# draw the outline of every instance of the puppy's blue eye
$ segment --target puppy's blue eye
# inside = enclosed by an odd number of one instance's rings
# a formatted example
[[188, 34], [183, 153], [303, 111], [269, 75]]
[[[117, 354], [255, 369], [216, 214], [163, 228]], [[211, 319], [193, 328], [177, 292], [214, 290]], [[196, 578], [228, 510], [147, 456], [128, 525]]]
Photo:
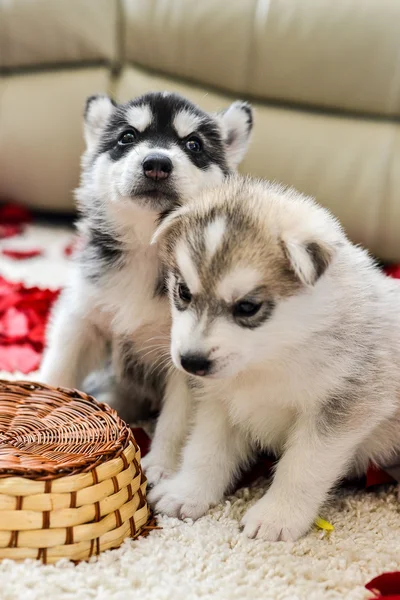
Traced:
[[185, 145], [186, 147], [190, 152], [197, 153], [201, 152], [202, 148], [202, 144], [200, 140], [196, 137], [193, 137], [187, 140]]
[[258, 313], [263, 303], [257, 303], [249, 301], [240, 301], [234, 305], [233, 310], [233, 315], [236, 317], [252, 317]]
[[123, 146], [126, 145], [134, 143], [136, 139], [136, 134], [134, 130], [130, 129], [131, 130], [124, 131], [120, 136], [118, 140], [118, 144]]

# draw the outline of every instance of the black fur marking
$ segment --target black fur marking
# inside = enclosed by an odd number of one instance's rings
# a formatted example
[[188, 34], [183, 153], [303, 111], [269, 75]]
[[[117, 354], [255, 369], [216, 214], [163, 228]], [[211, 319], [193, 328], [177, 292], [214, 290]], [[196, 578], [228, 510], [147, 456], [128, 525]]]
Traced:
[[322, 276], [329, 264], [329, 259], [327, 253], [322, 249], [320, 245], [315, 242], [310, 242], [306, 247], [307, 252], [312, 260], [316, 273], [316, 279], [318, 279]]
[[90, 243], [96, 248], [100, 255], [101, 259], [108, 263], [114, 263], [118, 261], [121, 257], [123, 253], [121, 245], [119, 241], [107, 232], [96, 229], [91, 229], [91, 238]]
[[[239, 110], [241, 110], [245, 113], [247, 117], [246, 121], [247, 131], [249, 133], [253, 127], [253, 111], [250, 104], [243, 102], [238, 101], [238, 106]], [[235, 130], [230, 130], [228, 136], [225, 141], [226, 145], [228, 146], [232, 145], [235, 140], [237, 136]], [[223, 115], [227, 111], [223, 111], [219, 114]]]
[[84, 270], [89, 279], [94, 280], [100, 279], [109, 269], [117, 268], [121, 268], [123, 264], [124, 251], [121, 243], [118, 239], [102, 229], [98, 229], [92, 226], [89, 230], [89, 239], [87, 244], [82, 253], [81, 258]]
[[[184, 98], [176, 94], [170, 94], [166, 96], [160, 93], [150, 93], [127, 103], [123, 105], [118, 105], [106, 127], [104, 134], [100, 142], [98, 152], [102, 153], [107, 152], [112, 160], [117, 161], [128, 153], [134, 150], [135, 146], [142, 142], [146, 142], [155, 147], [167, 148], [174, 144], [179, 145], [195, 166], [201, 169], [206, 169], [216, 163], [226, 175], [230, 172], [226, 163], [224, 146], [217, 121], [209, 115]], [[173, 127], [174, 116], [183, 109], [200, 118], [201, 122], [195, 133], [200, 137], [203, 143], [203, 151], [196, 153], [191, 152], [186, 147], [187, 138], [181, 140]], [[120, 135], [125, 129], [133, 127], [127, 120], [127, 111], [133, 106], [148, 106], [153, 114], [153, 121], [144, 132], [137, 132], [137, 140], [132, 144], [120, 147], [117, 142]]]
[[[230, 321], [243, 328], [250, 329], [255, 329], [260, 326], [271, 317], [276, 304], [272, 299], [263, 300], [260, 296], [252, 298], [247, 298], [251, 301], [262, 302], [260, 310], [252, 317], [237, 317], [233, 315], [234, 305], [215, 299], [210, 301], [210, 294], [194, 297], [192, 309], [196, 311], [199, 319], [207, 307], [209, 316], [206, 328], [210, 328], [215, 318], [222, 317]], [[178, 306], [177, 306], [178, 310], [184, 310]]]
[[218, 126], [209, 118], [203, 118], [201, 123], [198, 127], [196, 133], [199, 134], [203, 142], [203, 147], [202, 151], [194, 153], [186, 148], [187, 137], [183, 142], [183, 149], [193, 164], [200, 169], [206, 169], [212, 165], [210, 164], [217, 164], [226, 176], [229, 174], [229, 170], [226, 164], [223, 144]]
[[136, 145], [139, 141], [139, 133], [136, 140], [133, 144], [123, 145], [118, 145], [118, 140], [123, 132], [128, 129], [132, 129], [132, 125], [128, 121], [126, 117], [125, 111], [121, 105], [117, 105], [116, 109], [108, 122], [99, 144], [98, 153], [101, 154], [107, 152], [112, 161], [117, 161], [118, 160], [130, 152]]
[[242, 110], [247, 113], [247, 121], [246, 121], [248, 128], [248, 132], [253, 126], [253, 112], [249, 104], [245, 103], [244, 102], [241, 106]]

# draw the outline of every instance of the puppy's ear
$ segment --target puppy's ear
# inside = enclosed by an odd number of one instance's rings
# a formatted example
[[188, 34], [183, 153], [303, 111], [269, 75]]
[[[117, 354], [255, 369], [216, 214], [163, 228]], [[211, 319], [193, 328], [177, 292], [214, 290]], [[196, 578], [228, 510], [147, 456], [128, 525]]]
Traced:
[[180, 207], [165, 215], [162, 214], [158, 220], [159, 224], [155, 232], [154, 233], [150, 243], [151, 245], [162, 242], [167, 236], [179, 222], [182, 217], [187, 212], [187, 207]]
[[222, 130], [223, 139], [226, 149], [229, 169], [235, 170], [246, 154], [248, 147], [253, 124], [253, 110], [250, 104], [240, 101], [236, 101], [228, 107], [225, 111], [218, 113], [217, 117], [220, 123]]
[[287, 259], [289, 263], [289, 267], [296, 276], [304, 285], [311, 286], [315, 284], [317, 280], [321, 277], [328, 267], [331, 262], [335, 252], [334, 248], [321, 241], [315, 241], [301, 242], [294, 240], [282, 240], [282, 246]]
[[84, 135], [87, 147], [89, 150], [93, 148], [98, 141], [102, 132], [115, 108], [116, 105], [112, 99], [105, 95], [94, 95], [87, 98], [84, 114]]

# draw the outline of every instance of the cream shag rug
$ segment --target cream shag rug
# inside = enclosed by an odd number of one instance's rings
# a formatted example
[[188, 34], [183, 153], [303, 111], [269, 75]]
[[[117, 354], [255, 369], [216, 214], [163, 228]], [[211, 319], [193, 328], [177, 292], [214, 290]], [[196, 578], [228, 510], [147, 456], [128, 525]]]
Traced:
[[[230, 600], [316, 600], [335, 599], [358, 600], [371, 597], [363, 585], [382, 571], [400, 570], [400, 505], [393, 487], [371, 492], [345, 490], [339, 492], [320, 514], [335, 525], [335, 531], [329, 535], [315, 529], [297, 543], [268, 543], [244, 539], [239, 530], [238, 523], [246, 508], [263, 494], [268, 484], [263, 480], [250, 489], [243, 489], [195, 523], [168, 518], [159, 519], [163, 529], [137, 541], [126, 541], [119, 549], [105, 552], [97, 559], [76, 566], [66, 561], [54, 566], [42, 566], [36, 562], [15, 563], [7, 560], [0, 564], [0, 600], [7, 600], [148, 600], [190, 600], [196, 598]], [[49, 287], [61, 286], [65, 281], [69, 266], [62, 250], [72, 237], [67, 228], [35, 225], [29, 228], [23, 237], [6, 240], [0, 243], [0, 247], [24, 247], [39, 246], [45, 249], [45, 256], [20, 262], [0, 257], [0, 274], [9, 279]], [[1, 377], [19, 377], [2, 372]]]

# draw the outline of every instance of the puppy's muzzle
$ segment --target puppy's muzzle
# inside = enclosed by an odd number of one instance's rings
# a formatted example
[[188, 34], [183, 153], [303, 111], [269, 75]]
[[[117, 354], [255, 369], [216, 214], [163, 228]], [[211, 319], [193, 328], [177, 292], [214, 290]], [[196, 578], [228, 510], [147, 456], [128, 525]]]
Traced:
[[151, 179], [155, 181], [163, 180], [167, 179], [170, 175], [173, 169], [173, 165], [171, 160], [167, 156], [160, 154], [149, 154], [145, 159], [142, 164], [145, 177]]

